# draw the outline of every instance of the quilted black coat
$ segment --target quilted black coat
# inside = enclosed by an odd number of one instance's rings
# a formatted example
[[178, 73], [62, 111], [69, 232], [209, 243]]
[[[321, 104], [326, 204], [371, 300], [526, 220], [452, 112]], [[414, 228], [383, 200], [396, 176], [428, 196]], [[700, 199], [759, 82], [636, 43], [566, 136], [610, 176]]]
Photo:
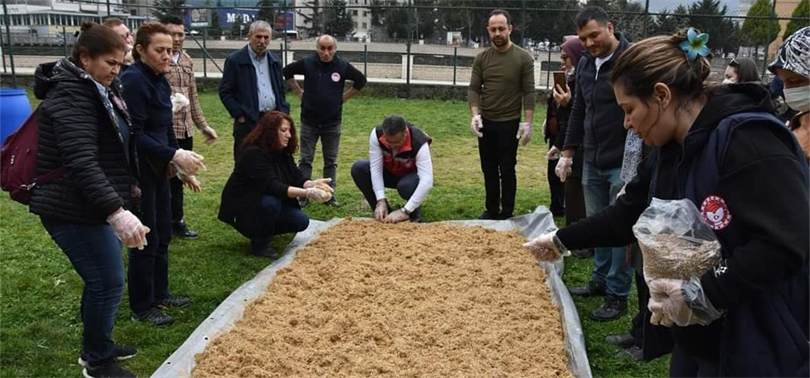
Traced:
[[[61, 166], [68, 168], [67, 173], [43, 186], [34, 188], [29, 208], [32, 213], [46, 217], [51, 217], [66, 221], [87, 224], [104, 224], [108, 216], [120, 207], [131, 209], [133, 205], [133, 193], [137, 192], [137, 156], [131, 137], [129, 145], [125, 146], [118, 125], [118, 120], [104, 105], [104, 101], [95, 83], [87, 73], [66, 58], [55, 62], [42, 64], [36, 69], [34, 93], [36, 97], [44, 100], [39, 108], [37, 167], [37, 175], [43, 175]], [[120, 98], [121, 87], [117, 78], [109, 88]], [[123, 116], [129, 123], [129, 114], [117, 105], [113, 105]], [[129, 150], [129, 160], [125, 153], [125, 148]]]

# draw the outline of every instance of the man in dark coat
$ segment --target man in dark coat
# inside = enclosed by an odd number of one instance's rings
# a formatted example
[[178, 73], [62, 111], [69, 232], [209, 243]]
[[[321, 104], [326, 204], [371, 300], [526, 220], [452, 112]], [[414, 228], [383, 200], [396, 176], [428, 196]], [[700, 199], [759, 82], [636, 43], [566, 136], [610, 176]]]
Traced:
[[226, 60], [222, 79], [219, 90], [220, 99], [227, 110], [234, 119], [234, 159], [238, 158], [243, 138], [254, 128], [256, 124], [267, 112], [275, 110], [289, 113], [289, 105], [286, 101], [284, 82], [279, 59], [267, 49], [272, 36], [272, 29], [266, 21], [255, 21], [250, 26], [248, 35], [249, 45], [231, 54]]

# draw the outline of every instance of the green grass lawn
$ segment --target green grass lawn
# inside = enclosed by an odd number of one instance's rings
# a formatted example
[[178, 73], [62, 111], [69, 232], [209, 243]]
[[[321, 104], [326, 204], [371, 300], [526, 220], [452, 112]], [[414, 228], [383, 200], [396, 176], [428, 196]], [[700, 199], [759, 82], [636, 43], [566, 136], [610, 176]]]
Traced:
[[[202, 143], [202, 137], [197, 138], [194, 150], [204, 155], [208, 170], [199, 175], [204, 187], [201, 193], [186, 193], [185, 206], [187, 223], [202, 236], [196, 241], [173, 240], [171, 247], [170, 284], [173, 293], [191, 296], [194, 302], [189, 308], [169, 311], [176, 321], [169, 327], [157, 328], [131, 321], [126, 290], [117, 317], [114, 337], [117, 342], [130, 344], [140, 349], [139, 355], [124, 364], [141, 377], [148, 377], [230, 293], [269, 264], [269, 260], [248, 255], [249, 241], [216, 219], [221, 191], [233, 166], [231, 120], [214, 91], [201, 94], [202, 107], [209, 122], [219, 133], [220, 139], [211, 146]], [[36, 217], [3, 193], [0, 197], [0, 348], [0, 377], [81, 377], [81, 370], [76, 361], [79, 353], [82, 325], [78, 314], [82, 282], [65, 256], [52, 241]], [[469, 131], [469, 115], [466, 103], [356, 96], [344, 108], [344, 121], [338, 177], [337, 194], [342, 206], [336, 208], [313, 204], [304, 209], [311, 218], [323, 220], [347, 216], [367, 217], [372, 215], [352, 181], [349, 170], [354, 160], [366, 158], [369, 131], [388, 114], [400, 114], [430, 134], [435, 139], [432, 145], [435, 185], [423, 209], [423, 220], [429, 222], [457, 219], [475, 219], [483, 210], [484, 194], [476, 141]], [[668, 358], [649, 363], [635, 363], [617, 354], [617, 349], [604, 343], [605, 335], [627, 331], [630, 324], [630, 315], [609, 323], [592, 322], [586, 315], [601, 304], [601, 299], [576, 299], [583, 325], [593, 376], [658, 377], [667, 375]], [[538, 205], [549, 205], [549, 195], [546, 178], [545, 146], [540, 130], [544, 109], [538, 106], [534, 142], [518, 151], [516, 215], [530, 212]], [[591, 261], [571, 258], [566, 261], [565, 282], [570, 285], [583, 285], [590, 277]], [[299, 102], [295, 96], [287, 96], [291, 100], [295, 120], [299, 119]], [[280, 250], [292, 237], [286, 236], [274, 239], [274, 247]], [[312, 175], [320, 177], [321, 157], [318, 151]], [[393, 207], [404, 203], [392, 192]], [[631, 315], [636, 305], [631, 295]]]

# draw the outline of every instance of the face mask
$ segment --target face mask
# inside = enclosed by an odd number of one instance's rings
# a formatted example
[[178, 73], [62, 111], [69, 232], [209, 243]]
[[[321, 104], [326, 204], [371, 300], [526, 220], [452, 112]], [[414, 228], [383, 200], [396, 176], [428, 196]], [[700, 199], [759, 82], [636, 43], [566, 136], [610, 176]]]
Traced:
[[732, 80], [727, 78], [725, 79], [724, 79], [722, 83], [725, 84], [732, 84], [736, 83]]
[[797, 111], [803, 112], [804, 111], [810, 111], [810, 86], [802, 86], [804, 87], [790, 88], [785, 88], [784, 91], [785, 101], [789, 107]]

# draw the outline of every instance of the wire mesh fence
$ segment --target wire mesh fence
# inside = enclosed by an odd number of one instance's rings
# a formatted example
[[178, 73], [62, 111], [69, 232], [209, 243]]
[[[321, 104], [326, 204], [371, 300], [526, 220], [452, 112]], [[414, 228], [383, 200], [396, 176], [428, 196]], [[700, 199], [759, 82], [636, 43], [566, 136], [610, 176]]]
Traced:
[[[315, 37], [324, 33], [334, 35], [338, 41], [338, 54], [366, 74], [370, 81], [409, 84], [466, 85], [470, 79], [474, 57], [491, 44], [485, 27], [489, 14], [494, 8], [491, 1], [467, 0], [313, 0], [306, 1], [278, 0], [160, 0], [153, 6], [128, 4], [117, 2], [110, 9], [111, 14], [126, 11], [125, 7], [149, 9], [145, 16], [130, 17], [127, 24], [134, 28], [145, 22], [158, 20], [161, 15], [170, 14], [184, 17], [187, 34], [184, 49], [193, 57], [198, 75], [218, 77], [228, 54], [244, 46], [251, 22], [258, 19], [268, 20], [274, 29], [274, 39], [269, 47], [285, 65], [315, 53]], [[713, 77], [719, 80], [729, 60], [736, 57], [749, 57], [755, 59], [762, 75], [770, 53], [788, 28], [810, 25], [810, 14], [802, 14], [800, 0], [771, 0], [764, 15], [755, 15], [754, 0], [591, 0], [586, 5], [597, 5], [606, 9], [617, 31], [630, 41], [637, 41], [652, 35], [667, 34], [688, 26], [695, 27], [710, 35], [709, 47], [713, 50]], [[553, 85], [552, 72], [561, 70], [559, 47], [565, 36], [576, 34], [575, 17], [584, 5], [577, 0], [501, 0], [497, 6], [510, 12], [513, 28], [511, 40], [534, 56], [535, 85], [539, 89], [548, 89]], [[2, 39], [4, 72], [29, 72], [45, 59], [68, 55], [75, 40], [74, 32], [80, 21], [62, 17], [43, 17], [48, 11], [29, 4], [35, 1], [57, 2], [62, 0], [6, 0], [9, 6], [0, 20], [4, 29]], [[99, 9], [96, 22], [107, 17], [103, 10], [108, 1], [71, 0], [70, 3], [91, 4]], [[45, 20], [49, 25], [36, 24]]]

